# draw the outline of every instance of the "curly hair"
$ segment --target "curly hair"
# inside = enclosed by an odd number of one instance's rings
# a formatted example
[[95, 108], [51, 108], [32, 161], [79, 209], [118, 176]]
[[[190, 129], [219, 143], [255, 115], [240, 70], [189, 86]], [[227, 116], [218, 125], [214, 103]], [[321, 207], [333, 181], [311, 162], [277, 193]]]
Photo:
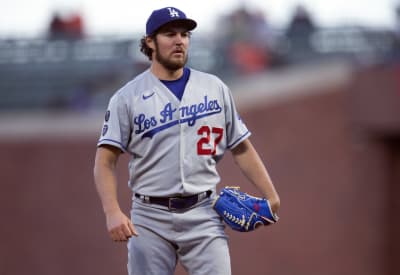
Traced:
[[[150, 61], [152, 60], [152, 57], [153, 49], [152, 49], [147, 45], [146, 40], [147, 36], [143, 36], [140, 41], [140, 50], [143, 54], [147, 56]], [[154, 39], [155, 39], [155, 36], [149, 36]]]

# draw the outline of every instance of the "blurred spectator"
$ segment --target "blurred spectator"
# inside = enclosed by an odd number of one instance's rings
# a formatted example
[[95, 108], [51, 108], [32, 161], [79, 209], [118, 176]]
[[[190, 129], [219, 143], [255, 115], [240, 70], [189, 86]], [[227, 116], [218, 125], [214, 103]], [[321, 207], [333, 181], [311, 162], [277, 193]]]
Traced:
[[50, 22], [49, 27], [49, 39], [80, 39], [84, 37], [84, 33], [83, 20], [79, 13], [73, 13], [66, 16], [61, 16], [59, 12], [55, 12]]
[[50, 23], [49, 30], [49, 37], [52, 39], [59, 39], [64, 38], [64, 34], [65, 30], [64, 26], [64, 22], [60, 14], [56, 12], [57, 13], [54, 13]]
[[253, 32], [252, 40], [257, 44], [263, 47], [269, 47], [274, 43], [275, 37], [273, 32], [266, 15], [260, 10], [254, 12], [251, 18], [251, 30], [249, 30]]
[[[230, 14], [222, 19], [218, 24], [218, 28], [221, 32], [220, 41], [218, 42], [221, 46], [221, 50], [226, 62], [223, 64], [234, 73], [252, 73], [262, 71], [269, 67], [270, 59], [270, 50], [269, 43], [272, 39], [272, 32], [264, 14], [258, 10], [255, 13], [250, 11], [243, 6], [235, 10]], [[220, 26], [225, 26], [225, 29], [221, 28]]]
[[245, 74], [259, 72], [266, 69], [268, 65], [268, 55], [265, 49], [255, 44], [247, 42], [234, 42], [229, 49], [229, 57], [232, 61], [235, 67], [237, 73], [243, 73], [247, 73]]
[[78, 13], [74, 13], [72, 14], [71, 14], [65, 24], [66, 32], [69, 38], [74, 39], [79, 39], [83, 38], [84, 34], [83, 29], [83, 20], [80, 14]]
[[302, 5], [298, 5], [295, 9], [293, 16], [290, 21], [288, 26], [286, 30], [286, 36], [290, 44], [290, 50], [294, 56], [302, 57], [306, 57], [311, 54], [312, 54], [313, 50], [311, 43], [311, 38], [316, 29], [314, 21], [307, 9]]

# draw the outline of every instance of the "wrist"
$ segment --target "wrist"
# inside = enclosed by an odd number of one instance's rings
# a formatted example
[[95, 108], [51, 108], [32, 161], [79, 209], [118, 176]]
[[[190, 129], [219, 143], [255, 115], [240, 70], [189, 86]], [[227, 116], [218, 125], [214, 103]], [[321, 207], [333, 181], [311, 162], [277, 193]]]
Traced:
[[118, 212], [121, 212], [121, 210], [118, 206], [115, 206], [111, 207], [107, 207], [103, 208], [104, 214], [107, 215], [111, 215]]
[[271, 198], [269, 199], [268, 199], [271, 209], [273, 213], [277, 213], [277, 212], [280, 207], [280, 199], [278, 198]]

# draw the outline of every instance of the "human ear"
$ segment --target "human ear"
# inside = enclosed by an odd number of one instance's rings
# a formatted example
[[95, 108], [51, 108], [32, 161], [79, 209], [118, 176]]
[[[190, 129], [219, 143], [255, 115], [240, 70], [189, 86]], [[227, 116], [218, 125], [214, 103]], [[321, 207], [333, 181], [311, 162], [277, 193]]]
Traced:
[[155, 36], [154, 38], [150, 36], [147, 36], [145, 41], [147, 45], [150, 49], [155, 50]]

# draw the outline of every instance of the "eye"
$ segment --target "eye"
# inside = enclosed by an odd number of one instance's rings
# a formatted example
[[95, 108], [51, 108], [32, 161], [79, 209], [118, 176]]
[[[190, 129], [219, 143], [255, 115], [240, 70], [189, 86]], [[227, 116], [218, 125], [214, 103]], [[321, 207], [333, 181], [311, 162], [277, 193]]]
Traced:
[[172, 32], [168, 32], [167, 35], [169, 37], [173, 37], [177, 34], [173, 32]]
[[181, 36], [187, 38], [185, 37], [190, 37], [191, 36], [191, 32], [185, 32], [181, 33]]

